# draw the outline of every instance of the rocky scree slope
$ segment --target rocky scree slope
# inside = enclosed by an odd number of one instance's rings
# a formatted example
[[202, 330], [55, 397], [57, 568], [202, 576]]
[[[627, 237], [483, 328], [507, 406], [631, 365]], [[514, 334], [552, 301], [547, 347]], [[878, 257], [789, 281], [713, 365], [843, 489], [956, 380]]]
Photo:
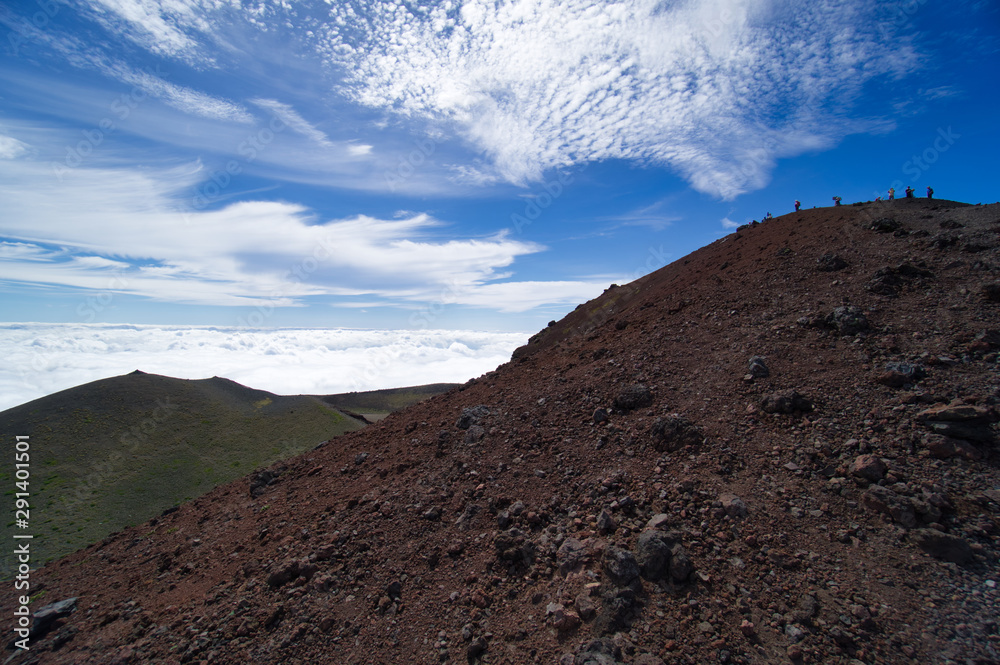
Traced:
[[126, 530], [37, 571], [32, 579], [44, 593], [34, 606], [75, 598], [75, 609], [42, 626], [30, 652], [17, 653], [11, 662], [78, 663], [553, 663], [584, 665], [694, 663], [992, 663], [1000, 661], [1000, 479], [997, 428], [1000, 291], [1000, 207], [917, 200], [801, 211], [738, 231], [632, 284], [615, 287], [542, 332], [494, 372], [275, 467], [220, 488], [146, 524]]

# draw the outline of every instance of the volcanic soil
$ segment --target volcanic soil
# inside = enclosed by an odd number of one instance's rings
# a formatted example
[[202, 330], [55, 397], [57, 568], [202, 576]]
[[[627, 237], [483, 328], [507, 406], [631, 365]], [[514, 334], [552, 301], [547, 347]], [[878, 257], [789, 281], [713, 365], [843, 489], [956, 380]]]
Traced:
[[[1000, 387], [1000, 207], [921, 199], [804, 210], [735, 232], [646, 277], [609, 290], [544, 330], [496, 371], [297, 457], [218, 488], [175, 510], [31, 572], [32, 611], [70, 598], [51, 619], [38, 618], [30, 651], [9, 651], [12, 663], [553, 663], [583, 665], [683, 663], [1000, 663], [1000, 450], [995, 441]], [[0, 595], [0, 615], [13, 624], [16, 593]]]

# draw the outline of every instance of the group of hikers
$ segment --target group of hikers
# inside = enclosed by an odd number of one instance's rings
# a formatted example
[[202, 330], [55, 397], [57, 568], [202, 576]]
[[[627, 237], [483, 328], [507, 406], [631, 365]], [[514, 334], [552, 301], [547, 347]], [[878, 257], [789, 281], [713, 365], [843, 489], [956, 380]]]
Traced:
[[[915, 198], [915, 191], [913, 187], [907, 186], [905, 193], [906, 198], [910, 199]], [[838, 196], [831, 197], [835, 206], [842, 206], [842, 197]], [[888, 191], [888, 200], [891, 201], [895, 200], [895, 188], [890, 188]], [[932, 187], [927, 186], [927, 199], [933, 199], [934, 191]], [[794, 204], [795, 211], [798, 212], [801, 207], [801, 202], [795, 199]], [[882, 197], [878, 196], [875, 201], [882, 201]], [[768, 217], [770, 217], [770, 213], [768, 213]]]
[[[906, 198], [910, 199], [914, 198], [915, 191], [913, 187], [907, 186], [905, 193]], [[928, 199], [933, 199], [934, 190], [929, 185], [926, 189], [926, 194]], [[888, 200], [891, 201], [895, 199], [895, 188], [890, 188], [888, 191]], [[882, 197], [879, 197], [875, 200], [880, 201]]]
[[[915, 191], [913, 187], [907, 186], [905, 193], [906, 198], [912, 199], [915, 198]], [[888, 200], [891, 201], [895, 200], [895, 188], [891, 187], [888, 191]], [[832, 197], [835, 206], [842, 206], [842, 197], [837, 196]], [[934, 191], [932, 187], [928, 186], [926, 190], [928, 199], [933, 199]], [[794, 200], [794, 208], [796, 212], [799, 212], [802, 204], [799, 200]], [[769, 211], [763, 218], [762, 221], [766, 221], [773, 218]], [[751, 224], [743, 226], [753, 226], [759, 223], [754, 219]], [[878, 196], [875, 201], [882, 201], [882, 197]]]

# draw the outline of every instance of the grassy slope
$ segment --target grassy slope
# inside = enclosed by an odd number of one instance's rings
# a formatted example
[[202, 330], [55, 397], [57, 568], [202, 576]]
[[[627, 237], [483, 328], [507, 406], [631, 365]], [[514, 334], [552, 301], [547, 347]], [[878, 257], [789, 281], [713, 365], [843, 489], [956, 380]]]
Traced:
[[[10, 542], [14, 529], [13, 503], [14, 481], [11, 449], [15, 435], [31, 435], [31, 522], [27, 533], [33, 533], [34, 564], [71, 552], [127, 525], [141, 523], [169, 507], [202, 494], [218, 484], [245, 475], [256, 468], [306, 450], [337, 435], [360, 428], [363, 424], [309, 396], [284, 397], [248, 388], [224, 379], [184, 380], [148, 374], [136, 373], [98, 381], [51, 395], [0, 413], [0, 435], [6, 444], [7, 462], [0, 466], [0, 481], [7, 515], [0, 525], [0, 537]], [[0, 574], [7, 576], [8, 562], [4, 559]]]
[[364, 414], [386, 414], [402, 409], [435, 395], [440, 394], [459, 385], [443, 383], [403, 388], [329, 395], [320, 397], [325, 403], [339, 409]]

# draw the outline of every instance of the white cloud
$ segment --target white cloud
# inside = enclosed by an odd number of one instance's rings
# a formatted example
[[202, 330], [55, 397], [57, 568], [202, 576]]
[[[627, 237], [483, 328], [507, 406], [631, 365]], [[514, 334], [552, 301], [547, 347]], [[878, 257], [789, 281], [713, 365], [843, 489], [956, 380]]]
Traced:
[[[390, 221], [362, 215], [344, 219], [320, 220], [304, 206], [285, 202], [243, 201], [218, 210], [188, 210], [178, 195], [199, 185], [200, 171], [189, 166], [168, 170], [61, 169], [56, 178], [43, 164], [0, 162], [0, 199], [5, 200], [5, 217], [0, 220], [0, 235], [10, 239], [0, 263], [0, 280], [88, 289], [104, 293], [130, 294], [160, 301], [206, 305], [277, 307], [303, 305], [308, 297], [336, 298], [351, 296], [381, 299], [384, 305], [408, 305], [440, 302], [447, 292], [462, 293], [459, 303], [519, 312], [546, 303], [568, 303], [593, 290], [591, 282], [511, 283], [509, 269], [518, 257], [543, 251], [543, 246], [511, 238], [507, 233], [472, 239], [446, 237], [446, 225], [424, 214], [410, 213]], [[34, 254], [43, 246], [59, 246], [61, 251], [42, 263]]]
[[[487, 284], [468, 291], [451, 294], [447, 302], [488, 308], [510, 313], [524, 312], [547, 304], [574, 304], [586, 302], [600, 295], [608, 286], [611, 280], [595, 281], [530, 281]], [[623, 278], [616, 281], [623, 282], [629, 281]]]
[[741, 225], [737, 222], [735, 222], [726, 217], [721, 220], [721, 224], [723, 228], [729, 230], [733, 230], [739, 227]]
[[619, 158], [671, 166], [699, 190], [728, 199], [765, 185], [776, 159], [831, 145], [847, 133], [866, 130], [866, 125], [849, 121], [843, 113], [868, 79], [913, 68], [915, 60], [907, 44], [884, 39], [874, 27], [875, 4], [864, 0], [829, 0], [807, 4], [734, 0], [689, 0], [666, 5], [658, 0], [635, 0], [597, 5], [583, 0], [554, 4], [546, 0], [466, 1], [457, 10], [451, 2], [414, 11], [403, 1], [370, 4], [362, 16], [350, 5], [335, 5], [320, 48], [329, 59], [341, 65], [348, 76], [346, 92], [368, 106], [450, 122], [489, 157], [495, 173], [516, 184], [539, 179], [544, 170], [568, 164]]
[[263, 330], [217, 327], [6, 323], [0, 324], [0, 351], [6, 360], [0, 367], [0, 411], [51, 393], [99, 379], [139, 370], [176, 377], [194, 379], [222, 376], [243, 384], [279, 394], [326, 394], [444, 382], [462, 382], [491, 370], [510, 359], [511, 351], [527, 341], [528, 334], [429, 330], [406, 331], [285, 329]]
[[[329, 4], [329, 11], [315, 12], [282, 0], [258, 0], [252, 4], [197, 0], [97, 0], [87, 11], [109, 29], [155, 53], [204, 68], [267, 54], [244, 53], [225, 38], [249, 27], [287, 44], [308, 44], [342, 78], [332, 86], [355, 102], [448, 136], [460, 135], [481, 157], [452, 167], [451, 184], [479, 187], [503, 180], [521, 185], [540, 180], [548, 169], [612, 159], [669, 167], [698, 190], [727, 200], [766, 185], [778, 159], [829, 148], [851, 133], [882, 131], [887, 124], [868, 108], [859, 121], [854, 104], [866, 84], [879, 77], [903, 76], [921, 64], [905, 23], [886, 19], [894, 10], [872, 0], [818, 0], [806, 4], [775, 0], [622, 0], [597, 4], [589, 0], [467, 0], [417, 4], [402, 0]], [[210, 117], [249, 123], [249, 116], [238, 105], [163, 81], [141, 83], [169, 104]], [[323, 147], [329, 138], [289, 106], [274, 100], [257, 100], [286, 115], [289, 126]], [[428, 189], [433, 184], [416, 177], [401, 183], [408, 190]], [[67, 47], [79, 59], [95, 59], [79, 44]], [[344, 150], [347, 157], [363, 156], [361, 145]], [[243, 34], [236, 44], [255, 43], [258, 36]]]
[[21, 141], [10, 136], [0, 135], [0, 159], [11, 160], [21, 157], [29, 152], [29, 146]]
[[[323, 147], [334, 147], [325, 134], [307, 121], [293, 108], [288, 105], [275, 100], [258, 98], [250, 100], [255, 104], [270, 111], [280, 120], [294, 131], [308, 138]], [[356, 154], [365, 154], [364, 150]]]
[[87, 6], [95, 17], [109, 29], [126, 37], [141, 46], [160, 55], [178, 57], [191, 61], [199, 59], [197, 55], [200, 50], [197, 39], [186, 33], [190, 30], [208, 31], [209, 24], [200, 16], [199, 3], [182, 0], [96, 0]]
[[160, 76], [144, 71], [138, 71], [120, 64], [102, 67], [105, 72], [126, 83], [136, 86], [148, 94], [181, 111], [210, 119], [248, 124], [253, 122], [253, 116], [237, 104], [182, 86], [171, 83]]

